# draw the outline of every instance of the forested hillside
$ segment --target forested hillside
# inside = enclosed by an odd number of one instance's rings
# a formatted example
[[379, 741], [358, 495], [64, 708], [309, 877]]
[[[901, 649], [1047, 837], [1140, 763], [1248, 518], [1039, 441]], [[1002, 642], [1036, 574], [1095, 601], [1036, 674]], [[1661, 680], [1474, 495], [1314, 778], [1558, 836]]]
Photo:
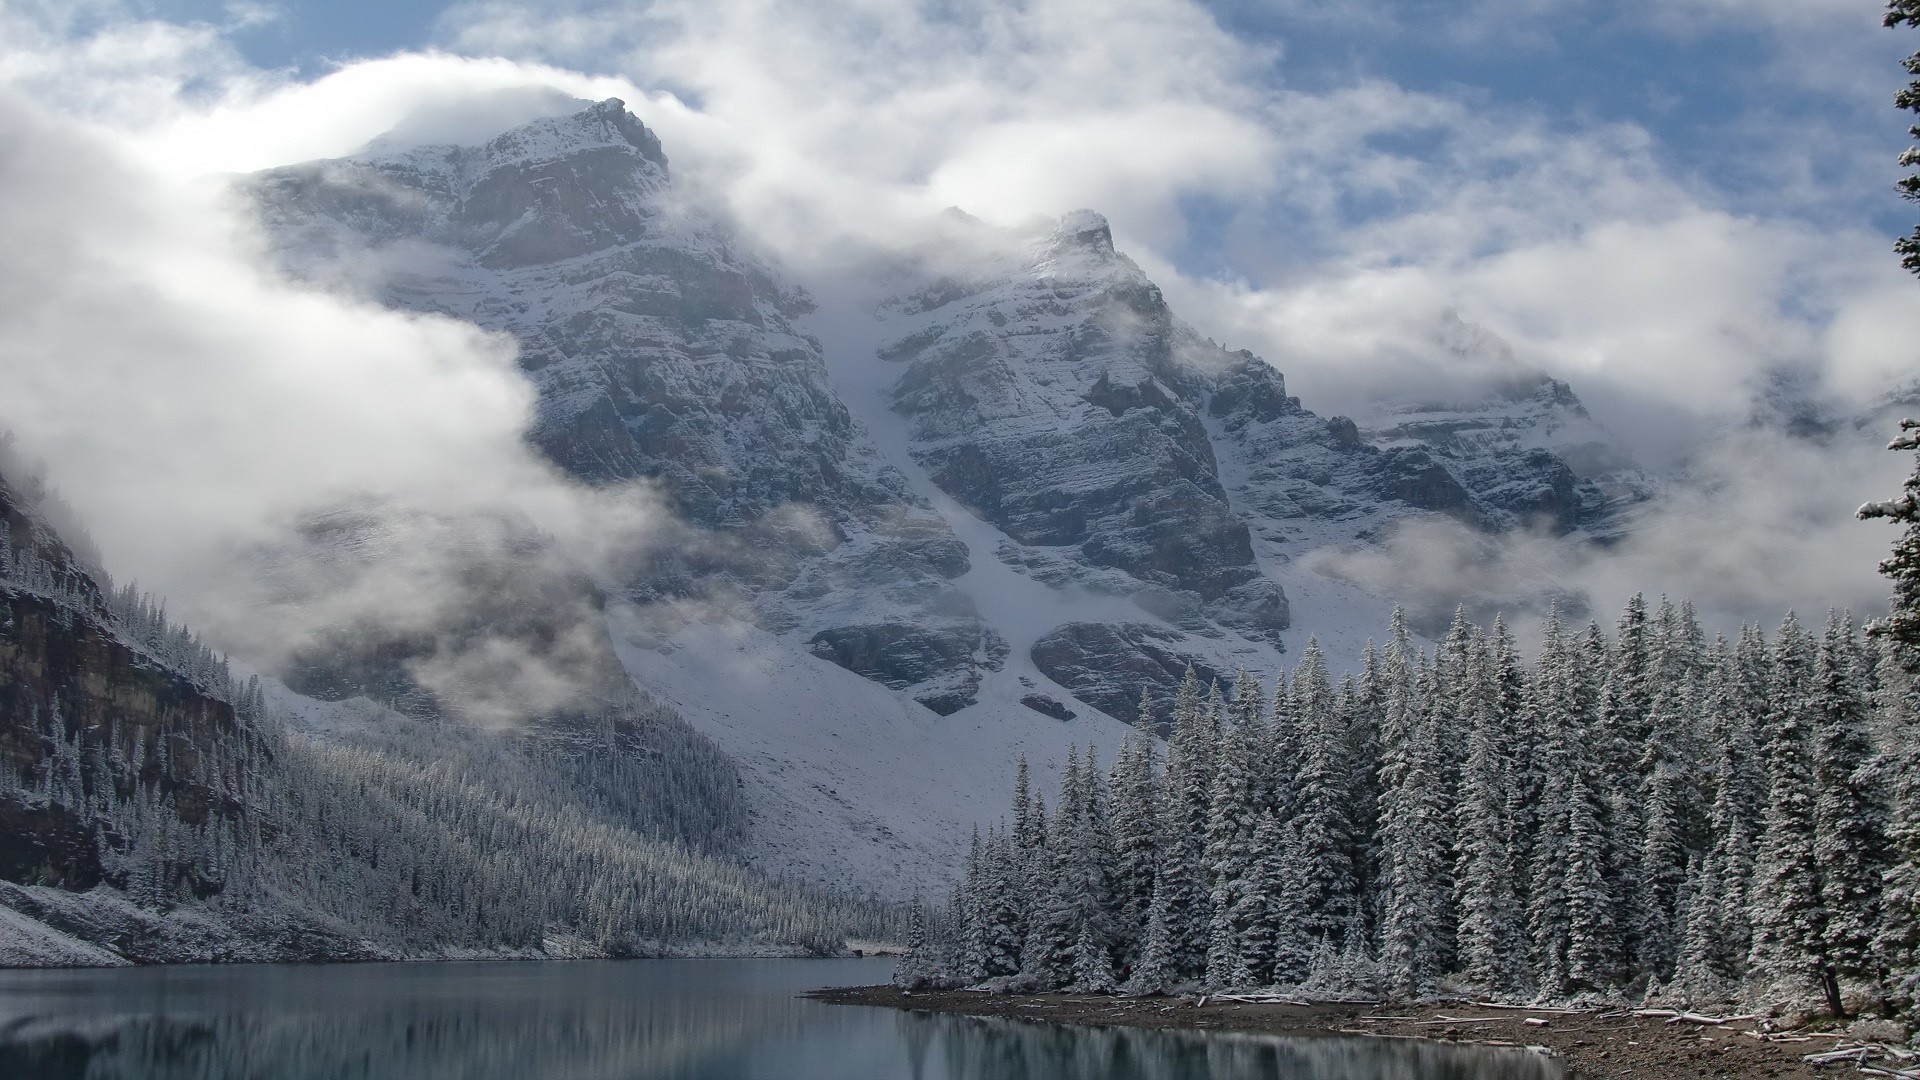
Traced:
[[[8, 453], [0, 470], [0, 874], [0, 964], [376, 958], [429, 955], [626, 955], [716, 951], [832, 952], [850, 932], [884, 933], [891, 916], [877, 904], [768, 881], [730, 857], [746, 825], [731, 762], [665, 707], [635, 691], [618, 709], [495, 733], [447, 720], [406, 718], [362, 698], [330, 705], [233, 678], [226, 662], [134, 586], [115, 587], [46, 483]], [[314, 725], [289, 725], [282, 714], [300, 711]]]

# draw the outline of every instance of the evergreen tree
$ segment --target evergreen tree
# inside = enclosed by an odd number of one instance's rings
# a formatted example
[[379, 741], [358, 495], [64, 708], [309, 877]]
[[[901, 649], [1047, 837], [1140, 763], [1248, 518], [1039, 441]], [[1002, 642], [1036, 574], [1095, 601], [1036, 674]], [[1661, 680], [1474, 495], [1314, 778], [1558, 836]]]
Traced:
[[1164, 993], [1173, 988], [1180, 980], [1174, 955], [1173, 912], [1166, 892], [1157, 885], [1148, 910], [1147, 923], [1139, 960], [1134, 966], [1124, 987], [1125, 993], [1137, 995], [1152, 995]]
[[1258, 822], [1248, 732], [1231, 722], [1222, 729], [1215, 758], [1207, 824], [1205, 857], [1210, 889], [1210, 917], [1205, 979], [1211, 986], [1231, 985], [1234, 972], [1242, 965], [1241, 952], [1253, 925], [1247, 918], [1256, 910], [1245, 902], [1254, 856], [1253, 836]]
[[1378, 823], [1380, 799], [1382, 699], [1379, 690], [1379, 652], [1370, 640], [1364, 649], [1362, 674], [1357, 682], [1351, 675], [1344, 678], [1336, 709], [1347, 734], [1349, 773], [1348, 791], [1353, 840], [1351, 860], [1355, 875], [1355, 924], [1362, 934], [1358, 944], [1370, 950], [1379, 862]]
[[1753, 929], [1751, 968], [1763, 979], [1796, 986], [1818, 976], [1817, 959], [1822, 930], [1814, 830], [1815, 791], [1806, 730], [1806, 639], [1793, 615], [1789, 613], [1775, 640], [1774, 683], [1765, 753], [1769, 778], [1769, 799], [1749, 914]]
[[1752, 936], [1747, 911], [1765, 800], [1766, 781], [1754, 732], [1757, 716], [1752, 712], [1739, 661], [1724, 638], [1717, 640], [1708, 658], [1704, 709], [1712, 752], [1711, 773], [1713, 794], [1707, 823], [1712, 840], [1708, 868], [1715, 872], [1716, 933], [1711, 943], [1721, 951], [1705, 959], [1714, 974], [1724, 980], [1736, 980], [1744, 971]]
[[1510, 991], [1520, 982], [1522, 925], [1519, 901], [1512, 882], [1515, 863], [1508, 814], [1512, 777], [1506, 752], [1506, 735], [1495, 699], [1497, 684], [1491, 651], [1483, 646], [1471, 652], [1464, 675], [1468, 690], [1456, 696], [1456, 714], [1468, 727], [1467, 754], [1461, 777], [1458, 823], [1457, 909], [1459, 913], [1458, 935], [1463, 972], [1476, 984], [1497, 992]]
[[1839, 978], [1875, 974], [1872, 944], [1879, 919], [1881, 876], [1886, 864], [1883, 815], [1864, 774], [1872, 751], [1868, 741], [1867, 702], [1860, 686], [1852, 628], [1837, 615], [1831, 615], [1819, 648], [1810, 693], [1811, 756], [1814, 777], [1813, 838], [1820, 907], [1817, 970], [1831, 1012], [1843, 1016]]
[[1694, 815], [1694, 782], [1683, 749], [1688, 743], [1684, 730], [1694, 714], [1694, 698], [1686, 681], [1662, 682], [1654, 697], [1646, 744], [1639, 770], [1646, 778], [1641, 806], [1643, 817], [1633, 917], [1638, 968], [1663, 981], [1671, 979], [1680, 946], [1681, 895], [1688, 873], [1690, 824]]
[[1206, 841], [1216, 733], [1203, 713], [1197, 677], [1190, 666], [1176, 695], [1173, 736], [1168, 745], [1163, 787], [1161, 860], [1155, 884], [1170, 911], [1167, 926], [1172, 977], [1181, 980], [1199, 977], [1205, 970], [1209, 938], [1211, 883], [1206, 874]]
[[1388, 764], [1383, 778], [1382, 841], [1386, 873], [1381, 921], [1381, 954], [1391, 990], [1400, 997], [1413, 997], [1423, 992], [1443, 971], [1450, 890], [1444, 802], [1440, 794], [1442, 764], [1435, 728], [1422, 704], [1434, 696], [1433, 670], [1423, 662], [1412, 687], [1394, 692], [1395, 700], [1389, 702], [1389, 717], [1396, 718], [1386, 755]]
[[1136, 732], [1123, 741], [1112, 784], [1113, 800], [1112, 816], [1117, 930], [1126, 944], [1122, 958], [1129, 967], [1136, 960], [1154, 890], [1159, 861], [1163, 814], [1154, 756], [1153, 718], [1143, 693]]
[[1309, 639], [1291, 683], [1301, 739], [1300, 764], [1296, 782], [1295, 813], [1287, 823], [1297, 849], [1297, 874], [1289, 879], [1290, 900], [1298, 905], [1308, 939], [1323, 938], [1338, 945], [1357, 913], [1357, 885], [1351, 803], [1351, 771], [1348, 736], [1338, 711], [1324, 657], [1316, 639]]
[[1575, 704], [1570, 646], [1563, 638], [1557, 610], [1550, 610], [1543, 627], [1541, 652], [1529, 695], [1530, 729], [1538, 733], [1539, 742], [1533, 755], [1540, 786], [1530, 857], [1527, 912], [1531, 966], [1535, 984], [1545, 995], [1563, 994], [1572, 982], [1568, 962], [1571, 928], [1566, 885], [1566, 872], [1575, 768], [1574, 745], [1580, 730]]

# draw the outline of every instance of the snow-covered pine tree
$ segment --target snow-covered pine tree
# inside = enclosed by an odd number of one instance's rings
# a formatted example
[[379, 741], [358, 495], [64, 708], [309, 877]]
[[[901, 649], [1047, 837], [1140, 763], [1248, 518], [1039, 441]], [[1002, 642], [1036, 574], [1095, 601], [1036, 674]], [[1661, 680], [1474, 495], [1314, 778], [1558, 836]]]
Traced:
[[1681, 893], [1687, 878], [1696, 788], [1686, 750], [1692, 745], [1686, 730], [1697, 710], [1692, 689], [1677, 670], [1672, 681], [1662, 679], [1653, 696], [1646, 744], [1637, 770], [1644, 779], [1641, 831], [1631, 915], [1637, 969], [1663, 982], [1671, 980], [1680, 945]]
[[1568, 964], [1571, 932], [1566, 887], [1568, 845], [1573, 787], [1575, 742], [1581, 727], [1575, 707], [1570, 654], [1556, 608], [1550, 610], [1543, 626], [1541, 648], [1528, 696], [1529, 728], [1539, 734], [1533, 758], [1540, 785], [1534, 816], [1536, 826], [1528, 864], [1527, 922], [1532, 980], [1542, 993], [1553, 997], [1566, 992], [1571, 980]]
[[1608, 803], [1592, 781], [1590, 770], [1575, 760], [1567, 800], [1567, 838], [1563, 866], [1567, 929], [1566, 956], [1566, 989], [1573, 991], [1603, 991], [1615, 985], [1620, 973], [1619, 961], [1626, 948], [1617, 920], [1618, 905], [1606, 879], [1612, 863], [1607, 825]]
[[1138, 960], [1123, 987], [1124, 992], [1133, 995], [1154, 995], [1168, 992], [1181, 981], [1174, 958], [1174, 936], [1171, 924], [1173, 915], [1166, 893], [1157, 886], [1149, 906], [1145, 935]]
[[[1629, 599], [1619, 619], [1602, 686], [1602, 701], [1595, 747], [1602, 769], [1593, 778], [1607, 803], [1607, 831], [1612, 854], [1607, 875], [1609, 890], [1626, 912], [1637, 913], [1648, 907], [1641, 895], [1640, 863], [1645, 834], [1644, 801], [1646, 782], [1644, 752], [1650, 738], [1656, 675], [1657, 625], [1649, 615], [1643, 595], [1636, 593]], [[1628, 962], [1637, 961], [1640, 952], [1639, 919], [1629, 915], [1618, 927]]]
[[[1031, 900], [1022, 952], [1021, 975], [1048, 989], [1066, 986], [1072, 978], [1079, 927], [1079, 854], [1075, 849], [1078, 817], [1085, 802], [1083, 774], [1076, 747], [1071, 747], [1062, 773], [1061, 792], [1057, 807], [1039, 846], [1031, 852], [1033, 860], [1028, 894]], [[1043, 814], [1040, 801], [1036, 799], [1035, 817]]]
[[[1920, 464], [1904, 482], [1902, 493], [1893, 499], [1865, 504], [1856, 512], [1861, 519], [1885, 519], [1906, 527], [1901, 537], [1896, 541], [1890, 556], [1879, 564], [1879, 571], [1893, 581], [1895, 590], [1888, 615], [1874, 622], [1873, 632], [1894, 639], [1911, 650], [1920, 650]], [[1900, 422], [1901, 433], [1889, 444], [1888, 449], [1901, 452], [1920, 450], [1920, 420], [1905, 419]], [[1920, 104], [1920, 90], [1910, 88], [1902, 94], [1909, 107]], [[1915, 266], [1920, 266], [1920, 246], [1907, 253]], [[1913, 22], [1920, 9], [1901, 17]], [[1920, 183], [1908, 187], [1909, 195], [1920, 190]], [[1904, 6], [1909, 0], [1895, 0]]]
[[1540, 735], [1533, 725], [1536, 717], [1528, 702], [1530, 683], [1512, 633], [1502, 616], [1497, 614], [1487, 640], [1490, 686], [1488, 700], [1507, 776], [1506, 820], [1509, 861], [1508, 872], [1524, 927], [1532, 843], [1536, 829], [1541, 780], [1534, 757]]
[[1682, 891], [1684, 915], [1676, 969], [1669, 983], [1691, 1004], [1721, 1001], [1729, 995], [1738, 974], [1727, 969], [1726, 962], [1733, 950], [1722, 917], [1728, 906], [1723, 888], [1718, 849], [1711, 849], [1690, 865], [1687, 881]]
[[1711, 749], [1708, 769], [1712, 798], [1707, 824], [1711, 847], [1706, 868], [1715, 873], [1715, 934], [1711, 942], [1718, 951], [1704, 959], [1713, 974], [1726, 983], [1738, 983], [1744, 976], [1751, 940], [1748, 901], [1763, 818], [1766, 780], [1755, 735], [1756, 715], [1752, 712], [1739, 661], [1726, 639], [1717, 638], [1706, 659], [1702, 709]]
[[1209, 812], [1216, 732], [1203, 713], [1196, 675], [1190, 666], [1176, 694], [1173, 735], [1168, 744], [1162, 794], [1161, 860], [1155, 884], [1170, 912], [1166, 922], [1172, 978], [1183, 981], [1201, 976], [1206, 968], [1211, 888], [1205, 864], [1207, 818]]
[[1210, 890], [1206, 981], [1213, 986], [1231, 985], [1252, 925], [1245, 921], [1256, 909], [1244, 901], [1250, 885], [1250, 873], [1254, 859], [1253, 837], [1258, 813], [1249, 733], [1233, 722], [1221, 728], [1214, 768], [1206, 832], [1205, 863]]
[[1357, 911], [1357, 878], [1354, 862], [1355, 849], [1348, 733], [1342, 723], [1323, 654], [1316, 639], [1310, 638], [1292, 678], [1294, 708], [1300, 734], [1300, 760], [1295, 782], [1295, 812], [1287, 824], [1297, 849], [1297, 873], [1287, 884], [1304, 924], [1301, 928], [1309, 941], [1324, 938], [1337, 946], [1344, 943], [1344, 936]]
[[1357, 681], [1351, 674], [1343, 677], [1336, 709], [1346, 733], [1350, 776], [1347, 788], [1352, 816], [1353, 844], [1351, 859], [1355, 874], [1355, 921], [1363, 939], [1358, 944], [1370, 952], [1379, 861], [1378, 816], [1380, 806], [1381, 732], [1381, 700], [1378, 689], [1379, 652], [1369, 639], [1364, 652], [1362, 674]]
[[1443, 761], [1428, 705], [1435, 696], [1433, 669], [1423, 658], [1410, 688], [1396, 689], [1388, 707], [1392, 736], [1386, 747], [1386, 769], [1383, 778], [1382, 841], [1386, 874], [1381, 925], [1381, 956], [1391, 991], [1401, 997], [1419, 996], [1442, 974], [1448, 937], [1448, 911], [1451, 888], [1444, 802], [1440, 790]]
[[1137, 962], [1160, 861], [1163, 812], [1154, 752], [1153, 717], [1148, 699], [1143, 691], [1135, 732], [1123, 741], [1113, 778], [1112, 837], [1115, 865], [1116, 934], [1122, 945], [1122, 960], [1127, 969]]
[[[1878, 567], [1895, 585], [1887, 616], [1871, 622], [1868, 633], [1883, 643], [1879, 697], [1888, 744], [1883, 772], [1890, 779], [1888, 838], [1890, 865], [1883, 882], [1882, 922], [1876, 943], [1895, 1002], [1910, 1015], [1920, 1007], [1920, 459], [1920, 454], [1898, 497], [1860, 507], [1860, 518], [1888, 520], [1905, 527], [1888, 558]], [[1920, 24], [1920, 0], [1891, 0], [1886, 25]], [[1920, 420], [1906, 419], [1888, 449], [1898, 452], [1920, 451]], [[1900, 241], [1909, 270], [1920, 266], [1920, 241], [1912, 237]], [[1920, 79], [1901, 92], [1900, 107], [1913, 109], [1920, 105]], [[1911, 199], [1920, 189], [1920, 181], [1911, 176], [1902, 181], [1903, 192]], [[1920, 62], [1909, 58], [1908, 68], [1920, 76]], [[1906, 159], [1920, 160], [1910, 149]]]
[[1517, 990], [1523, 975], [1523, 919], [1512, 872], [1516, 862], [1508, 813], [1513, 778], [1507, 753], [1506, 730], [1497, 699], [1499, 684], [1492, 651], [1482, 640], [1469, 652], [1462, 690], [1454, 695], [1456, 721], [1467, 727], [1467, 753], [1461, 772], [1457, 817], [1456, 905], [1461, 969], [1471, 982], [1498, 994]]
[[1881, 879], [1887, 864], [1884, 810], [1865, 773], [1872, 754], [1868, 732], [1867, 702], [1857, 668], [1858, 654], [1851, 622], [1831, 612], [1817, 655], [1810, 691], [1810, 747], [1814, 778], [1813, 837], [1821, 909], [1817, 969], [1830, 1012], [1844, 1016], [1840, 978], [1878, 975], [1872, 944], [1880, 917]]
[[1256, 845], [1260, 853], [1253, 871], [1255, 879], [1253, 892], [1262, 899], [1265, 911], [1252, 943], [1246, 950], [1248, 972], [1254, 982], [1284, 985], [1297, 984], [1307, 978], [1317, 941], [1324, 943], [1328, 938], [1311, 930], [1314, 922], [1303, 892], [1295, 885], [1307, 871], [1305, 852], [1297, 824], [1300, 819], [1283, 823], [1273, 812], [1263, 812], [1256, 830]]
[[1078, 931], [1075, 945], [1074, 988], [1083, 993], [1110, 993], [1116, 988], [1115, 954], [1122, 943], [1114, 915], [1117, 904], [1115, 894], [1116, 860], [1112, 849], [1111, 794], [1100, 769], [1097, 748], [1089, 744], [1083, 779], [1083, 795], [1074, 822], [1072, 839]]
[[1749, 966], [1760, 979], [1795, 991], [1813, 986], [1818, 974], [1815, 962], [1821, 936], [1818, 869], [1814, 832], [1815, 790], [1807, 735], [1809, 666], [1807, 656], [1809, 641], [1790, 612], [1774, 641], [1773, 690], [1764, 756], [1768, 764], [1769, 798], [1748, 912], [1754, 934]]

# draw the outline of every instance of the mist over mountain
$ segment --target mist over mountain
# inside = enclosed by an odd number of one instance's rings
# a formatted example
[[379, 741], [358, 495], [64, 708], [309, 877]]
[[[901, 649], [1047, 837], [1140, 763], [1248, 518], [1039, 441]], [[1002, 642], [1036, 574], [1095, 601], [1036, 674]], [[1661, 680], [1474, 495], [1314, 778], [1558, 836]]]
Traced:
[[[1189, 667], [1225, 682], [1237, 671], [1274, 671], [1305, 636], [1357, 657], [1365, 628], [1397, 598], [1357, 573], [1326, 575], [1316, 565], [1330, 553], [1365, 550], [1406, 523], [1441, 520], [1489, 541], [1516, 534], [1576, 550], [1617, 539], [1652, 488], [1629, 451], [1590, 418], [1573, 388], [1523, 364], [1494, 336], [1451, 315], [1433, 325], [1435, 348], [1492, 377], [1462, 398], [1382, 399], [1361, 419], [1316, 414], [1261, 357], [1220, 346], [1183, 321], [1093, 210], [1008, 230], [953, 212], [927, 221], [899, 248], [870, 250], [819, 300], [701, 188], [675, 182], [670, 148], [618, 99], [531, 121], [476, 145], [416, 145], [388, 136], [354, 156], [275, 169], [242, 180], [278, 264], [301, 281], [404, 311], [458, 319], [505, 336], [538, 396], [527, 441], [589, 491], [645, 485], [675, 523], [642, 553], [581, 580], [584, 642], [602, 617], [632, 677], [673, 704], [743, 765], [759, 823], [747, 851], [771, 869], [898, 890], [934, 871], [929, 844], [989, 790], [1011, 754], [1087, 738], [1113, 743], [1144, 692], [1166, 695]], [[302, 653], [282, 674], [308, 694], [393, 700], [478, 651], [460, 625], [512, 626], [513, 617], [492, 599], [411, 627], [412, 644], [369, 633]], [[366, 556], [352, 532], [320, 530], [303, 557]], [[909, 807], [894, 790], [902, 770], [953, 796]], [[1458, 602], [1497, 602], [1463, 586], [1419, 609], [1437, 622]], [[825, 803], [842, 813], [799, 836], [780, 825]], [[865, 725], [869, 736], [850, 748], [835, 717]], [[925, 725], [939, 725], [945, 751], [927, 756]], [[550, 638], [537, 617], [520, 625], [520, 640]], [[873, 859], [907, 861], [883, 883]], [[1565, 592], [1526, 602], [1582, 602]]]

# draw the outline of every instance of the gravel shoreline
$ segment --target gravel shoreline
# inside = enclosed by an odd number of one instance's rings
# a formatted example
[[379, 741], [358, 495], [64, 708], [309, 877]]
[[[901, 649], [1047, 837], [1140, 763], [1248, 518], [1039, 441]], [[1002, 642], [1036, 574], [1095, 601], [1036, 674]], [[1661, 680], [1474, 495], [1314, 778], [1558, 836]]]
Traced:
[[904, 991], [891, 985], [824, 989], [805, 995], [824, 1002], [1077, 1025], [1251, 1032], [1281, 1035], [1356, 1035], [1545, 1048], [1566, 1063], [1581, 1080], [1695, 1080], [1699, 1078], [1807, 1078], [1857, 1075], [1849, 1065], [1820, 1071], [1800, 1060], [1802, 1055], [1831, 1049], [1843, 1040], [1817, 1035], [1805, 1041], [1775, 1042], [1756, 1037], [1751, 1022], [1706, 1026], [1622, 1013], [1581, 1013], [1485, 1007], [1468, 1004], [1393, 1006], [1338, 1004], [1283, 1004], [1177, 997], [1125, 998], [1068, 994], [998, 995], [968, 991]]

